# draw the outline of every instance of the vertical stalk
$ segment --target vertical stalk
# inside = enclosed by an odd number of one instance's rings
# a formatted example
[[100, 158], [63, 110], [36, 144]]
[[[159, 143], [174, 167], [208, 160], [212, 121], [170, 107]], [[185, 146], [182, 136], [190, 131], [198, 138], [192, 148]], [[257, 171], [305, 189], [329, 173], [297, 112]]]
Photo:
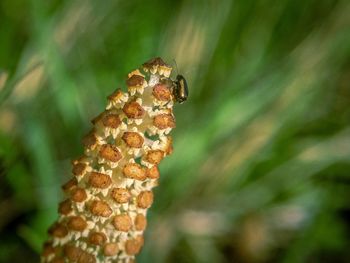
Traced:
[[128, 92], [117, 90], [109, 96], [106, 110], [92, 120], [93, 128], [83, 139], [84, 149], [84, 155], [72, 162], [72, 172], [73, 178], [62, 186], [66, 198], [58, 206], [59, 218], [49, 229], [50, 239], [44, 245], [42, 256], [42, 262], [77, 262], [81, 263], [94, 262], [135, 262], [135, 257], [140, 251], [144, 242], [143, 234], [147, 224], [147, 210], [152, 205], [153, 197], [152, 188], [158, 185], [159, 172], [158, 165], [164, 157], [172, 153], [172, 138], [168, 135], [175, 126], [175, 120], [173, 114], [173, 107], [175, 99], [173, 94], [174, 82], [170, 79], [171, 67], [166, 64], [158, 57], [143, 64], [143, 73], [136, 69], [130, 73], [127, 80]]

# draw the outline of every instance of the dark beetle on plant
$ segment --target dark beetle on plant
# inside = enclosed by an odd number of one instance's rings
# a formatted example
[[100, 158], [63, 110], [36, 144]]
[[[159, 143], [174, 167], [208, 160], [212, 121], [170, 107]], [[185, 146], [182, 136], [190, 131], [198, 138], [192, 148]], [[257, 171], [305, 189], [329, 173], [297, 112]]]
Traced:
[[188, 96], [188, 87], [187, 83], [185, 79], [182, 75], [177, 75], [176, 80], [172, 83], [174, 83], [172, 90], [172, 92], [177, 102], [181, 103], [180, 104], [187, 100]]

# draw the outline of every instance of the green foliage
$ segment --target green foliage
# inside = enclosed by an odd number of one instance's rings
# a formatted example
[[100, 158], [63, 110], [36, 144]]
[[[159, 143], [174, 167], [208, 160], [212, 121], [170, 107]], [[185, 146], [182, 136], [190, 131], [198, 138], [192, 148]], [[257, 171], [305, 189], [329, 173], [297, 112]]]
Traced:
[[89, 129], [89, 120], [101, 112], [106, 102], [106, 96], [119, 87], [125, 88], [126, 74], [153, 56], [160, 56], [172, 65], [175, 58], [179, 71], [189, 82], [190, 96], [187, 102], [176, 107], [177, 127], [174, 131], [174, 153], [161, 164], [161, 182], [155, 193], [155, 202], [150, 212], [145, 246], [139, 258], [140, 262], [344, 262], [349, 259], [350, 205], [350, 129], [349, 125], [350, 113], [350, 3], [346, 1], [309, 0], [257, 1], [97, 1], [83, 0], [75, 1], [5, 0], [0, 3], [0, 230], [0, 262], [36, 262], [49, 225], [56, 217], [57, 204], [61, 197], [60, 186], [70, 175], [70, 160], [82, 153], [81, 138]]

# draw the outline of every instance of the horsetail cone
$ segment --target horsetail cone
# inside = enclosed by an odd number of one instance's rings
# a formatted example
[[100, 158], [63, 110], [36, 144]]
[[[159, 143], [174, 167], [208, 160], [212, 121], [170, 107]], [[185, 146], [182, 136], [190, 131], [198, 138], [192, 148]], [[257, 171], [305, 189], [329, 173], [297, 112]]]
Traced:
[[176, 99], [176, 81], [171, 81], [170, 76], [172, 68], [166, 64], [158, 57], [143, 64], [142, 72], [137, 69], [128, 74], [127, 84], [128, 92], [117, 90], [109, 96], [106, 110], [92, 120], [93, 128], [83, 139], [84, 155], [72, 162], [72, 178], [61, 187], [66, 197], [58, 206], [59, 218], [49, 229], [50, 240], [45, 243], [42, 254], [42, 262], [77, 262], [81, 263], [100, 262], [135, 262], [135, 257], [140, 251], [144, 242], [143, 234], [147, 224], [147, 210], [152, 205], [154, 197], [152, 190], [158, 183], [159, 174], [158, 165], [164, 157], [172, 153], [172, 138], [168, 135], [175, 126], [175, 119], [173, 115], [173, 106]]

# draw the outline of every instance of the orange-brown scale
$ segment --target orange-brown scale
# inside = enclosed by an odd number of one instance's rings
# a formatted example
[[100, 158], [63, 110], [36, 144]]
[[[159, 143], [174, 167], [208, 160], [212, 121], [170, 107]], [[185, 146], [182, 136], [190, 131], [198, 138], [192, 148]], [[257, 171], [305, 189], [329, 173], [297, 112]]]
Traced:
[[112, 183], [112, 181], [109, 175], [97, 172], [91, 172], [89, 178], [89, 183], [92, 187], [104, 189], [109, 187]]

